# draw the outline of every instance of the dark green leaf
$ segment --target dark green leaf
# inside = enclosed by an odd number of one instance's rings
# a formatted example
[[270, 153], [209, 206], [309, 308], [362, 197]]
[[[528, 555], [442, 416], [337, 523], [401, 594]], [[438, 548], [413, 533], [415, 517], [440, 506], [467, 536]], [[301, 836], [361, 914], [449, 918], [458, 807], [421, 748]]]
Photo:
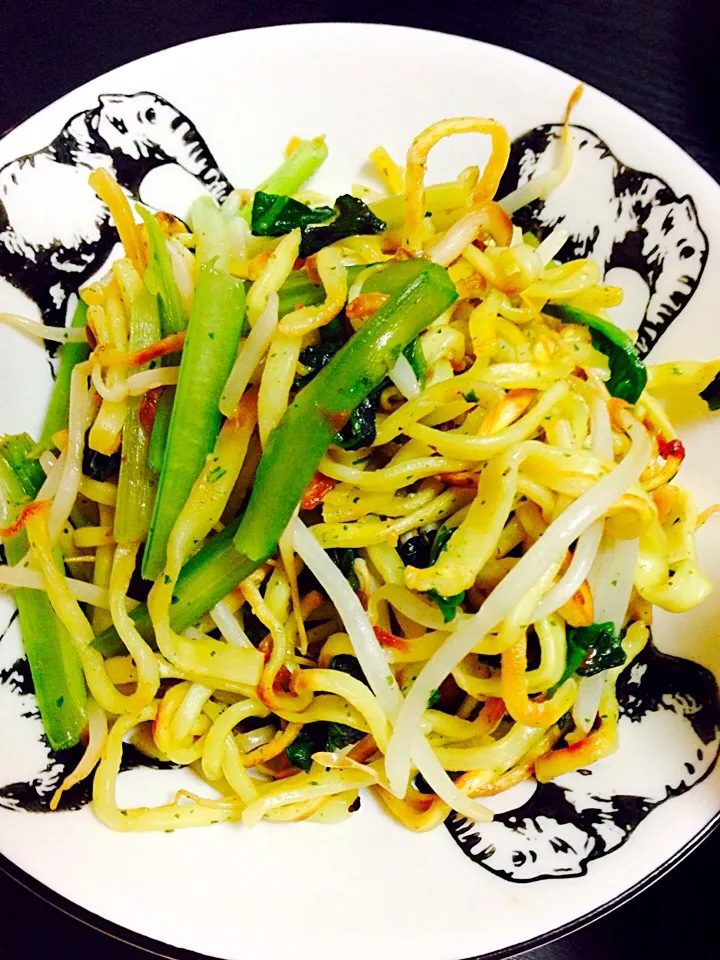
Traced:
[[307, 346], [300, 354], [299, 363], [306, 368], [306, 372], [296, 377], [293, 384], [293, 389], [298, 390], [307, 385], [330, 360], [343, 344], [331, 342]]
[[613, 624], [610, 622], [599, 624], [592, 624], [588, 627], [570, 628], [575, 631], [590, 631], [591, 637], [588, 652], [577, 671], [580, 676], [590, 676], [600, 672], [620, 666], [625, 663], [626, 656], [622, 648], [620, 637], [615, 633]]
[[343, 749], [349, 745], [355, 743], [365, 735], [362, 732], [352, 727], [334, 722], [328, 723], [328, 730], [326, 744], [326, 751], [333, 752]]
[[335, 216], [335, 209], [325, 206], [313, 208], [290, 197], [257, 191], [253, 201], [251, 223], [252, 234], [258, 236], [281, 236], [298, 227], [303, 227], [309, 224], [321, 223]]
[[447, 548], [448, 542], [452, 535], [454, 530], [445, 526], [441, 526], [437, 531], [431, 547], [430, 558], [430, 565], [436, 563], [440, 554]]
[[567, 650], [565, 670], [560, 680], [553, 689], [557, 689], [564, 681], [576, 673], [581, 676], [589, 676], [622, 665], [625, 661], [626, 657], [621, 645], [620, 637], [615, 633], [613, 622], [594, 623], [584, 627], [567, 627], [566, 636]]
[[306, 347], [301, 353], [299, 358], [300, 364], [307, 368], [305, 373], [297, 377], [293, 384], [293, 390], [299, 390], [310, 382], [341, 348], [347, 340], [347, 335], [343, 325], [342, 315], [338, 315], [319, 330], [320, 342]]
[[605, 383], [611, 395], [625, 400], [633, 404], [638, 400], [647, 382], [647, 370], [637, 354], [633, 341], [626, 332], [611, 322], [581, 309], [565, 305], [547, 304], [543, 311], [565, 322], [580, 323], [590, 327], [593, 346], [608, 357], [611, 378]]
[[356, 591], [359, 589], [359, 582], [354, 570], [354, 561], [357, 555], [355, 549], [351, 548], [330, 548], [325, 551], [329, 557], [342, 573], [347, 580], [352, 589]]
[[700, 394], [701, 398], [707, 403], [710, 410], [715, 411], [720, 410], [720, 372], [714, 378]]
[[386, 224], [376, 216], [362, 200], [348, 195], [341, 195], [335, 202], [336, 218], [329, 223], [318, 226], [310, 226], [302, 228], [302, 239], [299, 253], [300, 257], [306, 257], [335, 242], [350, 236], [378, 234], [385, 230]]
[[441, 595], [436, 590], [429, 590], [428, 595], [439, 608], [443, 616], [444, 621], [447, 623], [453, 620], [456, 614], [457, 608], [463, 601], [465, 597], [465, 591], [449, 597]]
[[430, 694], [428, 698], [427, 706], [429, 709], [433, 708], [440, 698], [440, 693], [439, 689], [433, 689]]
[[334, 438], [334, 443], [344, 449], [349, 450], [354, 450], [369, 446], [374, 442], [376, 435], [376, 398], [369, 396], [360, 401], [350, 415], [346, 423]]
[[303, 730], [298, 735], [293, 742], [285, 748], [285, 755], [292, 766], [307, 772], [309, 771], [312, 765], [312, 759], [313, 747], [309, 737]]

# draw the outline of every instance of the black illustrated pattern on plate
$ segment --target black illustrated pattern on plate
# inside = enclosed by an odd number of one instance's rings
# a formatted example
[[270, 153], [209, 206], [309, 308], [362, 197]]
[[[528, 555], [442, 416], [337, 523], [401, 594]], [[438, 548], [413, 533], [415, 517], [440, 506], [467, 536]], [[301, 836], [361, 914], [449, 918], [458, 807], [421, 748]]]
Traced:
[[[708, 240], [700, 225], [692, 197], [677, 197], [668, 184], [657, 176], [625, 166], [592, 130], [572, 124], [573, 162], [567, 178], [543, 200], [534, 201], [512, 216], [520, 226], [545, 236], [558, 225], [568, 229], [570, 236], [558, 258], [563, 261], [578, 257], [593, 257], [604, 272], [620, 266], [636, 272], [647, 285], [649, 297], [645, 314], [639, 326], [637, 344], [640, 354], [645, 356], [688, 303], [698, 285], [708, 257]], [[498, 195], [503, 196], [556, 162], [562, 125], [548, 124], [534, 128], [514, 142]]]
[[685, 793], [713, 769], [720, 746], [720, 702], [713, 674], [692, 661], [662, 654], [650, 643], [618, 680], [617, 689], [619, 706], [619, 751], [588, 768], [563, 775], [550, 783], [537, 785], [531, 798], [518, 807], [497, 815], [490, 824], [476, 824], [464, 818], [449, 817], [445, 825], [464, 853], [481, 866], [503, 879], [520, 883], [585, 875], [589, 863], [618, 849], [651, 811], [667, 800]]
[[131, 197], [138, 198], [143, 180], [152, 170], [174, 163], [198, 179], [219, 202], [233, 189], [192, 121], [159, 95], [148, 92], [100, 95], [98, 105], [73, 116], [50, 144], [35, 153], [15, 159], [0, 169], [0, 275], [36, 302], [47, 325], [64, 326], [68, 297], [100, 269], [118, 238], [105, 205], [94, 194], [87, 181], [91, 170], [105, 167]]
[[[18, 617], [14, 612], [0, 635], [0, 783], [0, 807], [31, 812], [46, 812], [55, 791], [66, 775], [76, 767], [84, 751], [83, 745], [59, 752], [52, 751], [44, 734], [34, 694], [34, 687], [27, 660], [22, 654], [15, 659], [10, 647], [10, 663], [6, 666], [6, 650], [14, 638], [11, 628]], [[129, 744], [124, 744], [121, 771], [142, 767], [158, 769], [172, 769], [175, 765], [148, 757]], [[89, 802], [92, 790], [92, 777], [74, 786], [61, 797], [59, 810], [76, 810]]]

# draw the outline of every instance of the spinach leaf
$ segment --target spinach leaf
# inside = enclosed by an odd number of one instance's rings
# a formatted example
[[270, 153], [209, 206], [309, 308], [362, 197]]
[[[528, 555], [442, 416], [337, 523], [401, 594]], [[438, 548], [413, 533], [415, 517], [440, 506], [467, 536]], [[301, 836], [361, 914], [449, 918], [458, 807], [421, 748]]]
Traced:
[[427, 595], [439, 608], [443, 616], [444, 621], [447, 623], [453, 620], [456, 614], [457, 608], [463, 601], [466, 593], [464, 590], [455, 595], [449, 596], [440, 595], [435, 589], [428, 591]]
[[329, 669], [337, 670], [341, 672], [346, 673], [356, 679], [368, 686], [368, 682], [356, 657], [348, 654], [337, 654], [331, 660], [329, 664]]
[[441, 695], [438, 688], [432, 690], [428, 698], [427, 707], [428, 709], [432, 709], [439, 700]]
[[452, 535], [454, 530], [443, 525], [436, 532], [432, 545], [430, 555], [430, 565], [434, 564], [437, 560], [440, 554], [447, 548], [448, 542]]
[[333, 722], [329, 722], [326, 743], [326, 750], [330, 752], [334, 752], [342, 749], [360, 740], [364, 735], [361, 731], [346, 725]]
[[302, 730], [292, 743], [285, 748], [285, 755], [292, 766], [307, 772], [310, 770], [312, 763], [312, 747], [308, 737]]
[[715, 411], [720, 410], [720, 374], [719, 372], [703, 391], [700, 392], [700, 397], [707, 403], [710, 410]]
[[378, 234], [385, 230], [386, 224], [376, 216], [363, 201], [350, 195], [341, 195], [335, 202], [336, 218], [329, 223], [318, 226], [302, 227], [302, 238], [299, 253], [300, 257], [307, 257], [332, 243], [350, 236]]
[[354, 450], [371, 445], [375, 441], [376, 431], [376, 397], [370, 395], [362, 400], [353, 410], [347, 422], [336, 435], [333, 441], [336, 445], [347, 450]]
[[119, 473], [121, 458], [121, 453], [120, 449], [110, 455], [104, 455], [90, 448], [88, 441], [89, 429], [86, 433], [82, 461], [82, 471], [84, 475], [94, 480], [102, 482]]
[[298, 227], [303, 227], [309, 224], [322, 223], [335, 215], [335, 211], [332, 207], [323, 206], [312, 208], [290, 197], [257, 191], [253, 200], [251, 222], [252, 234], [258, 236], [281, 236]]
[[543, 308], [544, 312], [556, 317], [565, 322], [580, 323], [590, 327], [593, 346], [608, 357], [610, 369], [610, 379], [605, 383], [611, 395], [625, 400], [633, 404], [638, 400], [647, 382], [647, 371], [637, 353], [632, 339], [621, 329], [611, 322], [581, 309], [565, 305], [549, 304]]
[[613, 622], [594, 623], [584, 627], [568, 627], [566, 634], [567, 651], [565, 671], [553, 690], [557, 688], [576, 672], [579, 676], [591, 676], [604, 670], [620, 666], [625, 662], [626, 656], [622, 648], [620, 638], [615, 632]]
[[312, 763], [312, 755], [325, 749], [327, 730], [326, 724], [322, 722], [305, 724], [295, 740], [285, 748], [285, 754], [288, 760], [293, 766], [306, 772], [310, 770]]
[[307, 385], [332, 358], [342, 345], [341, 343], [328, 342], [311, 345], [301, 351], [298, 362], [307, 368], [307, 372], [295, 378], [293, 385], [293, 390], [298, 390]]
[[333, 443], [347, 450], [354, 450], [371, 445], [375, 441], [376, 431], [376, 406], [382, 392], [391, 382], [386, 378], [372, 392], [355, 407], [345, 425], [335, 436]]
[[574, 633], [585, 631], [590, 637], [587, 654], [576, 672], [581, 676], [590, 676], [606, 670], [621, 666], [626, 662], [626, 656], [621, 645], [621, 637], [615, 633], [612, 621], [599, 624], [592, 624], [587, 627], [571, 628]]
[[327, 324], [319, 329], [320, 342], [306, 347], [300, 354], [299, 361], [308, 371], [294, 379], [293, 390], [298, 390], [308, 384], [332, 358], [344, 344], [347, 338], [343, 325], [342, 315], [338, 315]]
[[357, 591], [359, 588], [359, 582], [353, 566], [357, 554], [355, 548], [330, 548], [326, 550], [328, 556], [339, 569], [350, 585], [353, 590]]

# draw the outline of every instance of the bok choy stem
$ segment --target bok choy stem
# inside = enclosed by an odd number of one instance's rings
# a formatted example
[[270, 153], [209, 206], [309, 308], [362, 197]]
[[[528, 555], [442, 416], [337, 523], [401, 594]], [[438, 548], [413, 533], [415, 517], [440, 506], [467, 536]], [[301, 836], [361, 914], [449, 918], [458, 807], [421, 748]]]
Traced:
[[[81, 665], [69, 635], [52, 608], [47, 596], [43, 591], [18, 587], [13, 592], [18, 614], [23, 643], [32, 675], [36, 697], [46, 735], [53, 750], [63, 750], [76, 745], [87, 722], [86, 710], [87, 694]], [[4, 437], [0, 443], [0, 498], [3, 508], [3, 524], [10, 524], [15, 520], [21, 507], [35, 499], [44, 479], [44, 473], [38, 462], [32, 458], [33, 442], [27, 434]], [[6, 556], [9, 564], [19, 563], [29, 549], [26, 531], [22, 530], [4, 541]]]
[[[68, 418], [71, 375], [75, 365], [88, 359], [90, 351], [89, 343], [84, 342], [79, 343], [66, 343], [59, 348], [59, 362], [46, 414], [38, 443], [34, 451], [36, 455], [43, 451], [52, 447], [52, 438], [54, 434], [68, 426]], [[70, 325], [72, 328], [85, 327], [87, 307], [84, 303], [78, 299]]]
[[[128, 398], [123, 432], [121, 465], [120, 466], [114, 527], [114, 535], [117, 542], [142, 541], [147, 537], [157, 487], [157, 477], [149, 462], [150, 438], [141, 422], [140, 413], [143, 396]], [[130, 323], [129, 344], [130, 350], [137, 350], [150, 345], [160, 338], [160, 322], [156, 300], [144, 286], [136, 294], [130, 306]]]
[[[183, 313], [179, 291], [173, 275], [171, 261], [164, 234], [157, 221], [150, 211], [138, 204], [136, 208], [146, 227], [149, 255], [149, 263], [145, 279], [147, 287], [156, 295], [159, 309], [161, 333], [162, 337], [185, 330], [187, 324]], [[161, 389], [157, 402], [150, 440], [148, 455], [150, 465], [156, 474], [160, 473], [163, 460], [175, 392], [175, 387], [166, 387]], [[177, 357], [164, 357], [162, 362], [164, 366], [178, 365]]]
[[221, 420], [219, 399], [235, 358], [244, 317], [244, 291], [242, 283], [205, 262], [199, 268], [195, 293], [180, 368], [180, 373], [173, 406], [153, 514], [144, 554], [143, 577], [154, 580], [165, 564], [167, 545], [173, 525], [217, 438]]

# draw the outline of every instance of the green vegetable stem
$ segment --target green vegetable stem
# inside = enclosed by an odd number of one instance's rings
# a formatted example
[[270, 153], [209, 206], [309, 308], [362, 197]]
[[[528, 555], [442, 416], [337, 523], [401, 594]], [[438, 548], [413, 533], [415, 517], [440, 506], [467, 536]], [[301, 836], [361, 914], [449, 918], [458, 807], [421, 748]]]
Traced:
[[[157, 476], [150, 466], [149, 455], [150, 440], [140, 419], [140, 409], [144, 397], [128, 397], [123, 431], [122, 448], [114, 525], [114, 537], [120, 543], [131, 540], [144, 541], [147, 536], [156, 493]], [[137, 350], [149, 345], [160, 338], [160, 323], [156, 300], [143, 286], [131, 304], [129, 345], [131, 350]]]
[[[259, 563], [271, 555], [320, 459], [354, 409], [385, 377], [404, 347], [456, 299], [457, 293], [447, 273], [442, 267], [422, 261], [406, 261], [391, 266], [384, 271], [387, 285], [396, 275], [398, 286], [395, 293], [348, 342], [295, 398], [278, 426], [270, 435], [258, 468], [249, 504], [235, 539], [236, 549]], [[302, 446], [297, 443], [297, 437], [303, 437]]]
[[172, 409], [149, 534], [144, 553], [142, 575], [153, 581], [164, 566], [168, 542], [173, 525], [217, 439], [221, 421], [218, 402], [235, 358], [245, 314], [244, 286], [219, 265], [223, 258], [220, 210], [213, 206], [213, 212], [203, 203], [195, 211], [198, 216], [202, 213], [203, 249], [180, 367], [180, 373]]
[[[24, 647], [30, 668], [43, 727], [53, 750], [63, 750], [76, 745], [87, 722], [86, 709], [87, 696], [82, 668], [68, 633], [54, 612], [47, 596], [43, 591], [26, 588], [13, 589]], [[4, 437], [0, 442], [0, 497], [3, 507], [3, 524], [12, 523], [23, 505], [34, 500], [44, 479], [44, 473], [37, 460], [32, 459], [33, 443], [27, 434]], [[13, 564], [20, 562], [28, 548], [27, 536], [23, 530], [3, 542], [8, 563]]]
[[[173, 275], [171, 262], [164, 235], [154, 216], [138, 203], [136, 208], [146, 227], [149, 252], [149, 262], [145, 280], [148, 289], [157, 296], [161, 334], [165, 336], [185, 330], [186, 322], [182, 309], [180, 295]], [[148, 454], [150, 465], [156, 474], [161, 471], [175, 392], [173, 387], [161, 388], [154, 417]], [[177, 358], [171, 356], [163, 358], [162, 365], [177, 365]]]
[[[71, 376], [75, 365], [88, 359], [90, 352], [89, 343], [66, 343], [59, 348], [59, 363], [48, 407], [38, 443], [33, 453], [37, 455], [41, 452], [52, 447], [52, 435], [68, 426]], [[87, 309], [84, 303], [78, 300], [70, 325], [74, 328], [85, 327]]]
[[[176, 601], [171, 608], [171, 625], [178, 631], [192, 624], [272, 553], [318, 463], [337, 432], [340, 422], [382, 381], [404, 347], [447, 308], [458, 297], [453, 284], [444, 268], [420, 260], [396, 263], [385, 269], [384, 287], [392, 296], [296, 397], [277, 428], [272, 432], [260, 463], [248, 509], [244, 515], [210, 540], [184, 567], [175, 590]], [[117, 652], [119, 641], [113, 628], [107, 629], [95, 643], [105, 653]], [[150, 624], [146, 608], [142, 605], [131, 613], [140, 630], [149, 636]], [[183, 438], [195, 443], [197, 430], [189, 438], [182, 420]], [[176, 503], [184, 503], [190, 489], [176, 495]], [[196, 369], [193, 384], [201, 382]], [[181, 403], [178, 395], [173, 416]], [[191, 394], [197, 405], [203, 399]], [[183, 360], [185, 365], [188, 346], [186, 342]], [[222, 390], [223, 377], [215, 387]], [[212, 403], [217, 410], [217, 395]]]

